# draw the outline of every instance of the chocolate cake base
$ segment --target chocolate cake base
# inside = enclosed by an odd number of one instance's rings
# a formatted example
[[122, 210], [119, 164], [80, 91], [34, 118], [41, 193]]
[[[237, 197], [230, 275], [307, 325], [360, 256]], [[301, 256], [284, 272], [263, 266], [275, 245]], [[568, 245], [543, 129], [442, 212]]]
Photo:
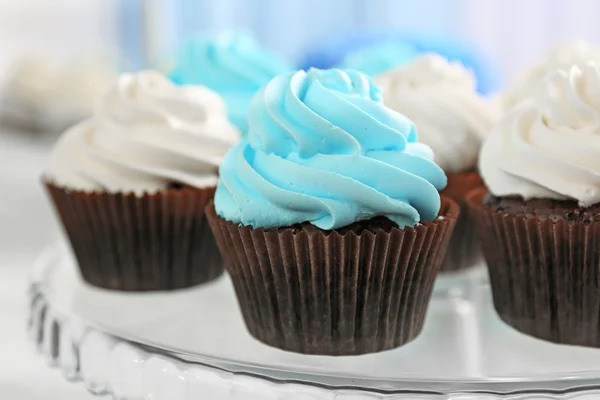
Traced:
[[533, 200], [526, 201], [517, 197], [498, 198], [488, 195], [486, 189], [472, 192], [468, 199], [482, 242], [483, 251], [488, 265], [495, 309], [503, 320], [512, 327], [526, 334], [555, 343], [600, 347], [600, 207], [595, 206], [582, 210], [575, 201]]
[[247, 328], [252, 335], [263, 343], [282, 349], [305, 354], [340, 355], [353, 355], [376, 352], [400, 346], [412, 340], [421, 332], [434, 281], [446, 250], [458, 212], [458, 206], [451, 200], [444, 198], [440, 215], [436, 220], [411, 228], [399, 229], [387, 218], [377, 218], [332, 231], [324, 231], [310, 224], [301, 224], [284, 228], [264, 230], [233, 223], [218, 216], [212, 204], [207, 207], [206, 212], [235, 289], [238, 300]]

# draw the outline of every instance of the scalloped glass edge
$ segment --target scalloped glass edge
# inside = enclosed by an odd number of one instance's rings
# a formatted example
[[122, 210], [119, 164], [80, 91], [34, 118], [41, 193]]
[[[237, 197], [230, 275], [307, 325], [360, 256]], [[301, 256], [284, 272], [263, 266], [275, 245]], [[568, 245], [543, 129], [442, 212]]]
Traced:
[[215, 400], [355, 400], [363, 399], [408, 400], [485, 400], [505, 399], [512, 400], [546, 400], [550, 399], [593, 400], [600, 399], [600, 390], [596, 384], [564, 391], [555, 391], [543, 389], [496, 393], [481, 387], [477, 390], [459, 390], [448, 393], [404, 391], [380, 392], [354, 388], [335, 388], [321, 387], [310, 383], [278, 381], [243, 373], [235, 373], [196, 363], [189, 363], [147, 347], [129, 342], [100, 331], [63, 314], [52, 306], [45, 296], [43, 288], [48, 265], [44, 263], [45, 257], [40, 257], [33, 271], [29, 293], [30, 304], [28, 327], [28, 336], [51, 367], [59, 368], [68, 381], [81, 381], [90, 392], [97, 395], [110, 395], [119, 399], [149, 398], [154, 399], [188, 400], [204, 398]]

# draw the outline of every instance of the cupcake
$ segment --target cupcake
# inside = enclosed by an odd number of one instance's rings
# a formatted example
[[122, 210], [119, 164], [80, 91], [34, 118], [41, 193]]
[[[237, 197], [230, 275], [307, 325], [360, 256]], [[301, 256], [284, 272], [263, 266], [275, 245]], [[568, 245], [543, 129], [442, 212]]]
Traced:
[[534, 97], [513, 108], [497, 125], [482, 147], [480, 158], [481, 173], [488, 189], [479, 189], [469, 194], [468, 200], [475, 219], [488, 265], [495, 309], [506, 323], [523, 333], [552, 342], [596, 347], [600, 346], [598, 287], [600, 280], [599, 258], [600, 228], [600, 166], [598, 159], [600, 139], [600, 71], [597, 64], [590, 62], [550, 73], [540, 84]]
[[37, 132], [43, 129], [41, 122], [41, 116], [48, 105], [51, 101], [56, 79], [58, 73], [56, 65], [43, 58], [27, 57], [12, 66], [2, 87], [0, 121], [3, 126], [31, 132]]
[[197, 38], [189, 42], [177, 53], [169, 76], [174, 83], [203, 85], [219, 93], [225, 99], [230, 120], [243, 134], [247, 129], [246, 117], [249, 104], [252, 97], [259, 89], [277, 75], [292, 69], [289, 65], [275, 55], [260, 46], [252, 37], [239, 33], [228, 32], [214, 37], [205, 36]]
[[476, 93], [473, 75], [458, 63], [451, 63], [442, 57], [434, 54], [421, 56], [406, 65], [377, 76], [374, 81], [382, 88], [384, 103], [392, 109], [407, 116], [415, 123], [419, 132], [419, 140], [433, 149], [436, 163], [445, 171], [448, 177], [448, 184], [442, 194], [455, 200], [463, 210], [456, 224], [455, 231], [442, 267], [443, 271], [457, 270], [472, 266], [481, 261], [481, 254], [473, 222], [466, 211], [466, 194], [473, 189], [483, 185], [477, 168], [477, 158], [481, 142], [489, 132], [496, 117], [496, 109], [490, 102]]
[[23, 59], [12, 68], [2, 90], [2, 99], [0, 103], [0, 121], [3, 125], [27, 131], [38, 132], [57, 133], [91, 116], [94, 102], [112, 86], [117, 78], [116, 63], [112, 62], [113, 58], [105, 57], [96, 57], [73, 60], [67, 67], [55, 61], [41, 57], [29, 57]]
[[413, 340], [421, 331], [434, 280], [458, 214], [458, 206], [450, 199], [440, 199], [439, 191], [447, 183], [444, 173], [433, 161], [431, 149], [417, 141], [417, 132], [411, 121], [383, 105], [379, 90], [367, 76], [356, 71], [311, 69], [279, 75], [255, 96], [250, 107], [248, 136], [225, 156], [220, 168], [220, 179], [213, 204], [207, 207], [208, 218], [233, 283], [247, 328], [256, 339], [277, 348], [307, 354], [348, 355], [375, 352], [393, 348]]
[[500, 95], [499, 100], [504, 109], [508, 110], [522, 101], [531, 97], [540, 83], [546, 76], [549, 72], [553, 72], [557, 69], [567, 69], [576, 63], [581, 63], [591, 60], [600, 62], [600, 47], [583, 41], [568, 42], [561, 43], [554, 47], [540, 62], [516, 76], [507, 89]]
[[66, 131], [55, 145], [43, 179], [69, 239], [84, 280], [94, 286], [126, 291], [165, 290], [187, 287], [212, 280], [222, 273], [222, 264], [204, 214], [204, 208], [213, 197], [216, 186], [218, 166], [227, 150], [238, 141], [239, 134], [228, 121], [224, 103], [217, 94], [201, 86], [176, 86], [157, 72], [145, 71], [134, 74], [124, 74], [99, 102], [92, 117]]

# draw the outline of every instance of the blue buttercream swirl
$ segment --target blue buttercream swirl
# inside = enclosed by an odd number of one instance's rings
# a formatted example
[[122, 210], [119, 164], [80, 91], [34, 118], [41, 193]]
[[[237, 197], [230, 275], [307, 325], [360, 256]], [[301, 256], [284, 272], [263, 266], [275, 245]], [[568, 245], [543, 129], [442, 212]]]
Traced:
[[379, 89], [367, 75], [353, 70], [322, 70], [312, 69], [307, 72], [301, 71], [283, 74], [275, 78], [253, 98], [249, 112], [249, 132], [242, 142], [227, 153], [220, 167], [220, 179], [215, 197], [215, 205], [218, 215], [230, 221], [256, 227], [275, 228], [308, 221], [321, 229], [330, 230], [382, 215], [403, 227], [434, 219], [440, 208], [440, 191], [446, 184], [446, 177], [441, 168], [434, 163], [431, 148], [417, 142], [417, 131], [410, 120], [384, 106]]
[[260, 46], [253, 37], [237, 32], [228, 32], [215, 36], [204, 36], [196, 38], [187, 43], [176, 55], [173, 68], [168, 74], [173, 83], [184, 84], [203, 85], [219, 93], [225, 99], [230, 120], [244, 133], [247, 129], [246, 117], [249, 103], [256, 92], [273, 78], [282, 73], [292, 70], [292, 67], [276, 56]]

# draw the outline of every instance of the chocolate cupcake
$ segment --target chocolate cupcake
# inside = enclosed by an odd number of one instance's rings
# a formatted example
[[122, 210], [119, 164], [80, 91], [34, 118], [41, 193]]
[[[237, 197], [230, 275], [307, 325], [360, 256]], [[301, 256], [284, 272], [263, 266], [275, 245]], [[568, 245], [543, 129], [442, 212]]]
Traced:
[[396, 69], [381, 74], [375, 78], [376, 83], [382, 87], [385, 105], [413, 120], [419, 130], [419, 140], [433, 149], [436, 163], [440, 165], [448, 176], [448, 184], [441, 194], [454, 200], [461, 206], [461, 214], [456, 224], [455, 232], [449, 246], [446, 258], [442, 266], [442, 271], [452, 271], [474, 266], [482, 260], [481, 253], [473, 222], [467, 213], [466, 196], [472, 189], [482, 186], [482, 181], [476, 167], [479, 149], [483, 139], [488, 134], [497, 115], [495, 106], [476, 93], [476, 84], [472, 73], [458, 63], [451, 63], [441, 56], [431, 54], [422, 56]]
[[600, 71], [594, 62], [551, 73], [539, 85], [535, 97], [523, 102], [503, 118], [483, 145], [480, 160], [482, 176], [489, 190], [479, 189], [469, 195], [469, 204], [474, 215], [488, 265], [495, 309], [502, 319], [512, 327], [531, 336], [557, 343], [600, 347], [598, 290], [600, 279], [598, 264], [600, 252], [600, 165], [597, 158], [600, 141]]
[[421, 331], [434, 281], [458, 214], [458, 206], [450, 199], [440, 200], [439, 190], [446, 184], [445, 174], [433, 161], [431, 149], [418, 142], [415, 127], [407, 118], [386, 108], [381, 101], [380, 91], [367, 76], [356, 71], [310, 69], [278, 76], [256, 95], [250, 106], [248, 137], [226, 155], [222, 164], [214, 205], [207, 208], [209, 220], [233, 283], [248, 330], [258, 340], [281, 349], [308, 354], [346, 355], [375, 352], [400, 346], [414, 339]]
[[43, 178], [71, 244], [84, 280], [97, 287], [128, 291], [167, 290], [187, 287], [212, 280], [223, 272], [222, 264], [203, 210], [213, 197], [217, 180], [217, 168], [225, 152], [239, 140], [239, 134], [228, 121], [223, 101], [217, 94], [203, 87], [189, 86], [176, 87], [157, 72], [145, 71], [121, 76], [115, 86], [100, 100], [93, 117], [73, 127], [63, 134], [53, 150], [49, 166]]

